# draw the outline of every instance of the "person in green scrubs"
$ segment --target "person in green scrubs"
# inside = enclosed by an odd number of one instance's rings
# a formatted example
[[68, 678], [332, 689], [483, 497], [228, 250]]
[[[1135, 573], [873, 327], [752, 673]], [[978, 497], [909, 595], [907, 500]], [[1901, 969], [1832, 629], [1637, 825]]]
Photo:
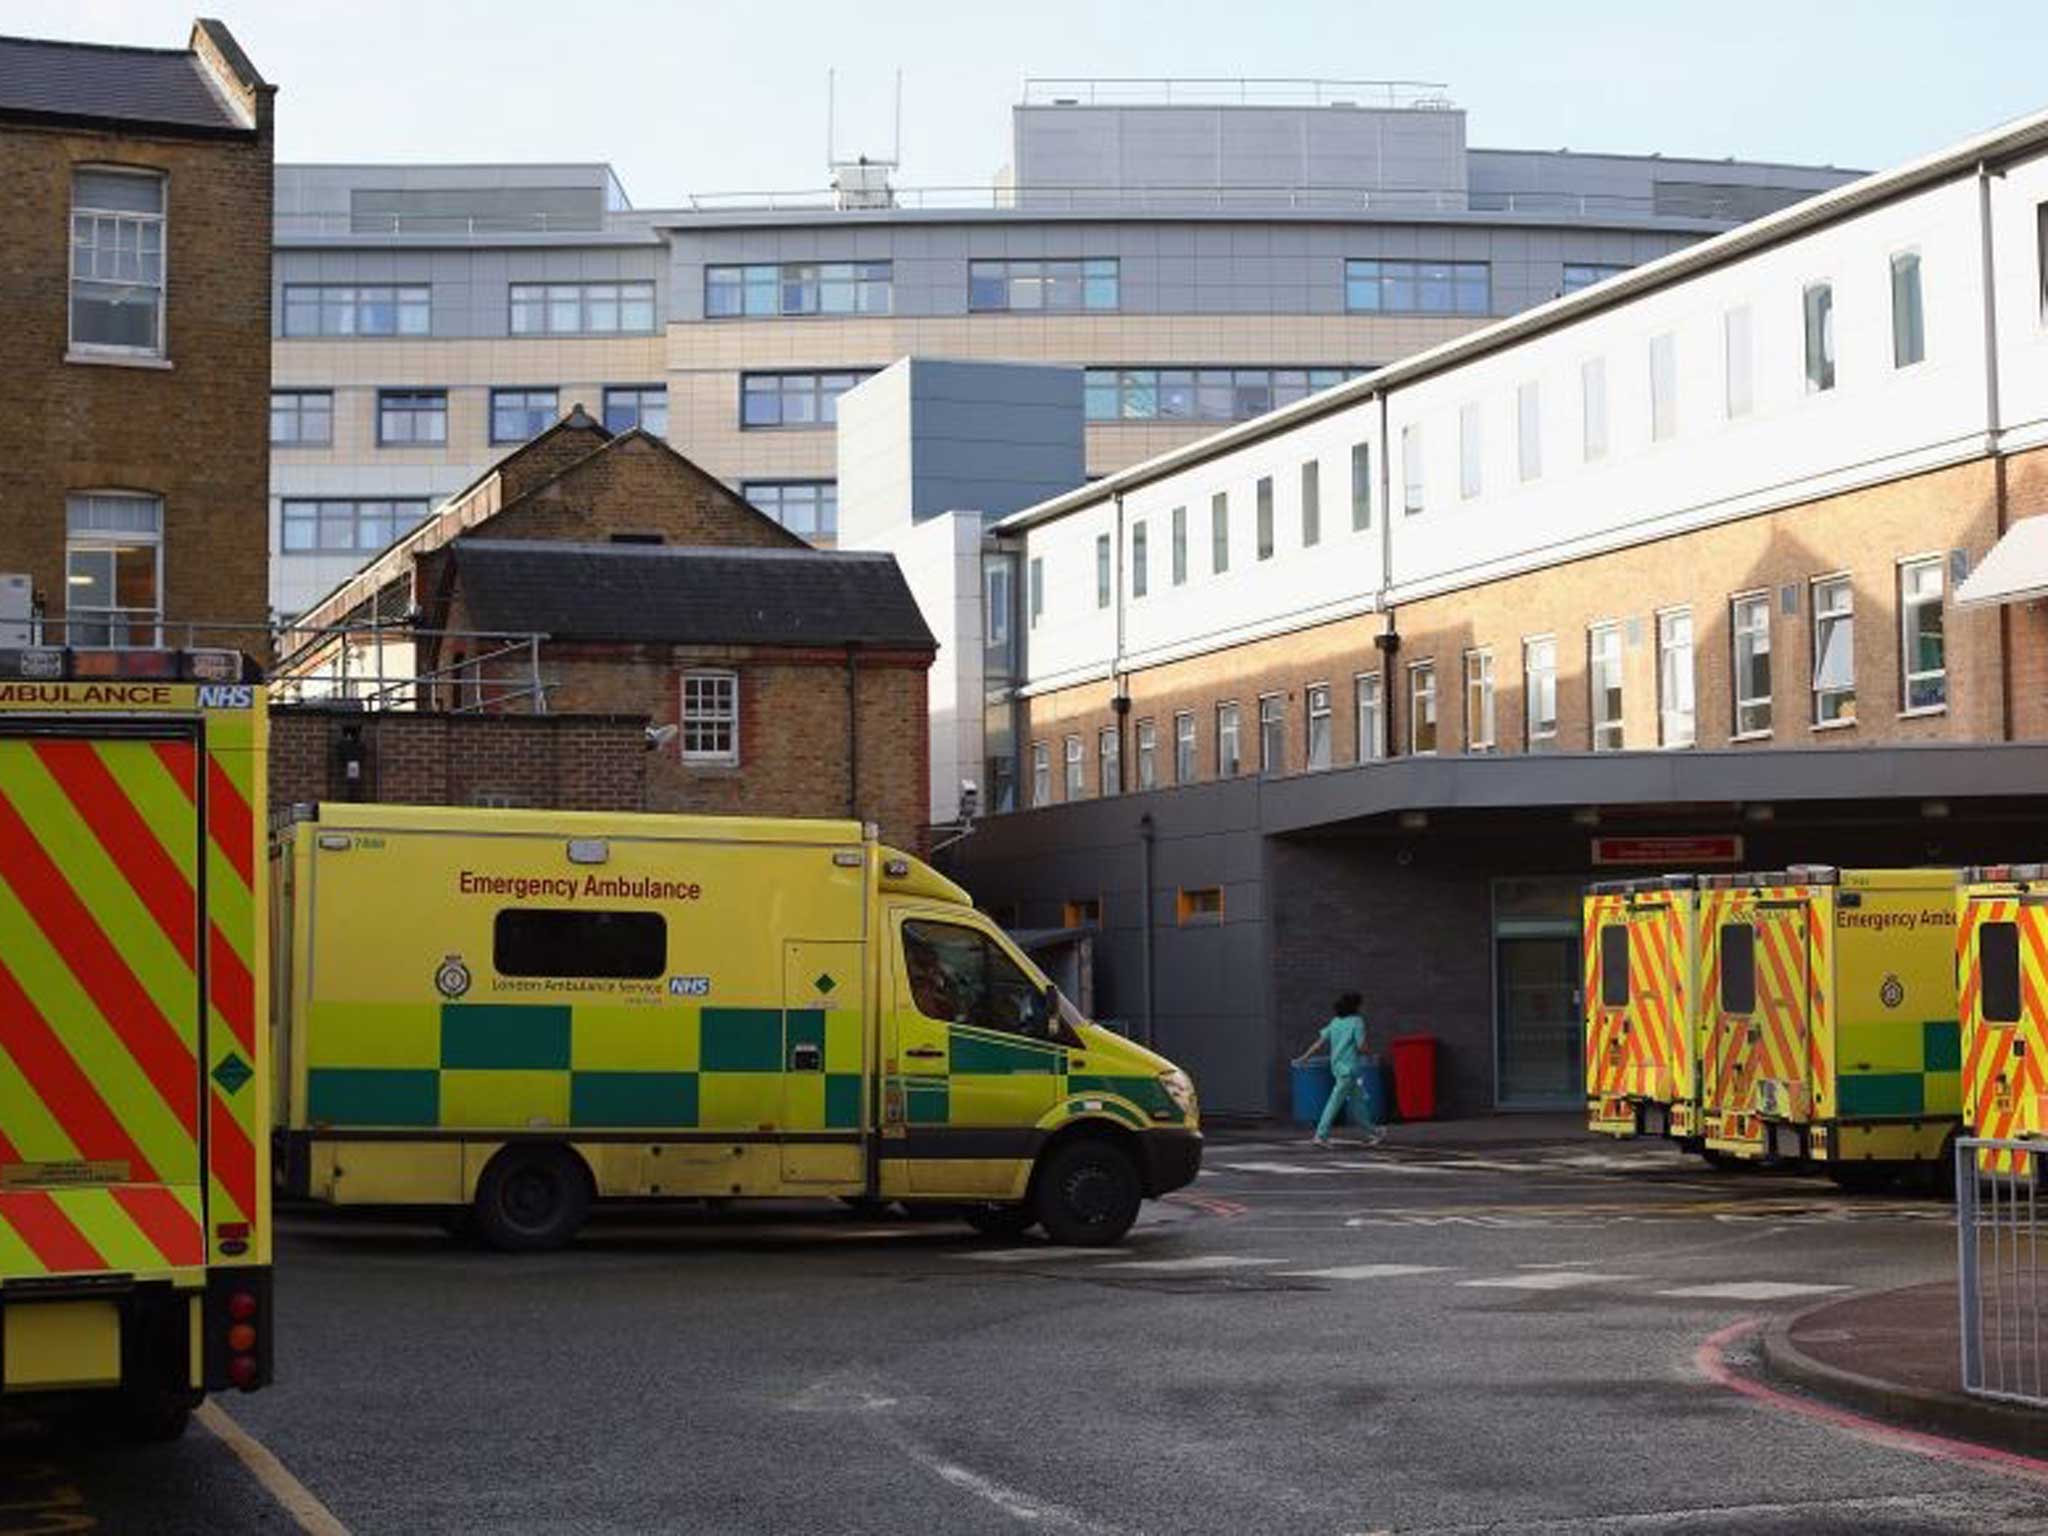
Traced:
[[[1328, 1051], [1334, 1084], [1316, 1129], [1312, 1144], [1322, 1147], [1330, 1147], [1330, 1130], [1346, 1104], [1354, 1097], [1365, 1102], [1359, 1075], [1365, 1044], [1365, 1024], [1361, 1014], [1362, 998], [1357, 992], [1347, 992], [1334, 1001], [1333, 1015], [1306, 1050], [1294, 1060], [1305, 1065], [1321, 1052]], [[1385, 1134], [1377, 1124], [1368, 1124], [1365, 1128], [1368, 1144], [1377, 1144]]]

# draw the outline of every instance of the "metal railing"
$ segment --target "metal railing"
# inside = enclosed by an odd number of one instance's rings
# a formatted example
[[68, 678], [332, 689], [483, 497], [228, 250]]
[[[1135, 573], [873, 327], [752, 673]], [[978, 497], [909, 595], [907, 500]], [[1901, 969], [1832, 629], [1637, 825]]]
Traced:
[[2048, 1408], [2048, 1291], [2043, 1284], [2043, 1259], [2048, 1240], [2041, 1218], [2041, 1181], [2048, 1140], [1961, 1138], [1956, 1142], [1956, 1173], [1962, 1380], [1965, 1391], [1977, 1397]]
[[1397, 79], [1332, 79], [1312, 77], [1025, 77], [1022, 102], [1025, 106], [1096, 105], [1220, 105], [1341, 106], [1412, 110], [1445, 110], [1451, 106], [1448, 83]]
[[[417, 628], [403, 621], [370, 620], [331, 626], [287, 626], [277, 634], [277, 660], [268, 671], [272, 701], [373, 711], [436, 710], [458, 713], [547, 713], [554, 680], [543, 675], [540, 649], [548, 637], [542, 633]], [[435, 665], [421, 667], [423, 648], [437, 658]]]

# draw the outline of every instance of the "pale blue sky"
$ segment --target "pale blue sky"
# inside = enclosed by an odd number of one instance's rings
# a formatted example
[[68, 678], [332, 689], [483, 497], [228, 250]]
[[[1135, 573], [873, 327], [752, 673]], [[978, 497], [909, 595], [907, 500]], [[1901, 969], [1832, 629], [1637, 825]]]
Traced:
[[[544, 0], [209, 0], [281, 92], [278, 158], [299, 160], [610, 160], [638, 206], [668, 205], [693, 192], [817, 187], [824, 182], [826, 69], [838, 67], [840, 150], [887, 153], [893, 71], [904, 70], [902, 185], [983, 185], [1008, 157], [1008, 110], [1025, 75], [1317, 75], [1446, 81], [1477, 145], [1749, 157], [1882, 168], [2048, 104], [2048, 7], [2039, 0], [1937, 4], [1730, 0], [1686, 7], [1596, 0], [1549, 6], [1491, 0], [1178, 0], [1149, 4], [1085, 4], [1070, 0], [637, 0], [582, 6]], [[0, 32], [175, 46], [194, 15], [190, 0], [0, 0]]]

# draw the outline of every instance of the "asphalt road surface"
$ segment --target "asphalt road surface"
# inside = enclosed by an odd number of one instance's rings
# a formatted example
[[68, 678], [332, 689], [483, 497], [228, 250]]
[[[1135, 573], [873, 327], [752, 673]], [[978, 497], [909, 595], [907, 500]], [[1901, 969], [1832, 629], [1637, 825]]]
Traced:
[[2048, 1481], [1918, 1451], [1730, 1391], [1706, 1363], [1746, 1364], [1749, 1323], [1837, 1294], [1943, 1278], [1954, 1260], [1946, 1208], [1910, 1198], [1845, 1199], [1819, 1179], [1714, 1172], [1664, 1149], [1561, 1143], [1473, 1153], [1409, 1148], [1319, 1154], [1292, 1143], [1212, 1144], [1206, 1175], [1109, 1252], [987, 1242], [944, 1223], [858, 1221], [826, 1208], [617, 1212], [560, 1255], [512, 1259], [460, 1247], [431, 1225], [302, 1213], [280, 1221], [278, 1384], [174, 1445], [119, 1452], [66, 1429], [24, 1424], [0, 1435], [0, 1533], [481, 1532], [1222, 1533], [1287, 1532], [1899, 1533], [2048, 1531]]

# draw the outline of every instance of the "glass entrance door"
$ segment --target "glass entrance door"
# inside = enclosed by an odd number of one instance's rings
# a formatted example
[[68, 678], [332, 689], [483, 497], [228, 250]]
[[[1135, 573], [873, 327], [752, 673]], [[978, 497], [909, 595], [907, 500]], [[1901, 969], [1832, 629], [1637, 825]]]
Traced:
[[1576, 931], [1568, 934], [1503, 935], [1496, 938], [1497, 1016], [1497, 1102], [1502, 1108], [1573, 1107], [1583, 1103], [1581, 961]]

